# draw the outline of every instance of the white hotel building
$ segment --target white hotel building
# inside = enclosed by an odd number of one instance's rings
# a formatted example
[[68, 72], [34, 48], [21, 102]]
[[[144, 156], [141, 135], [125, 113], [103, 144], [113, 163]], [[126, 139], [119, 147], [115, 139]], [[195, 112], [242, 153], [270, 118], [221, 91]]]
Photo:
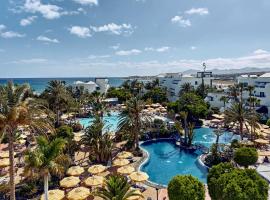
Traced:
[[196, 72], [198, 73], [194, 76], [190, 75], [184, 75], [181, 73], [170, 73], [162, 74], [158, 75], [159, 83], [161, 87], [166, 88], [169, 101], [174, 101], [178, 100], [179, 96], [179, 93], [181, 89], [181, 86], [185, 83], [189, 83], [196, 89], [202, 82], [202, 77], [204, 77], [204, 84], [209, 86], [212, 87], [212, 80], [214, 79], [212, 75], [212, 72]]
[[78, 81], [74, 82], [74, 86], [80, 88], [78, 87], [83, 87], [84, 89], [90, 93], [92, 93], [96, 91], [100, 92], [101, 94], [105, 93], [106, 94], [108, 89], [109, 89], [110, 86], [108, 82], [108, 79], [104, 78], [97, 78], [96, 77], [95, 82], [91, 81], [86, 82]]
[[[254, 75], [243, 75], [237, 78], [238, 83], [242, 83], [246, 87], [250, 85], [255, 87], [253, 96], [260, 100], [260, 107], [264, 106], [265, 108], [266, 106], [269, 112], [270, 110], [270, 73], [266, 73], [260, 76]], [[243, 94], [243, 98], [246, 99], [249, 97], [249, 92], [247, 91], [246, 90]], [[270, 113], [268, 112], [268, 116], [270, 116]]]

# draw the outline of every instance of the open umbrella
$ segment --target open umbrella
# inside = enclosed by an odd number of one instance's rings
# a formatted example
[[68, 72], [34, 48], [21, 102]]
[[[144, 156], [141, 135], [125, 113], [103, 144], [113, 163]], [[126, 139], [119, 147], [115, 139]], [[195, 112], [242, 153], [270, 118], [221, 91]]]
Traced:
[[0, 168], [6, 167], [9, 166], [10, 162], [9, 164], [9, 158], [2, 158], [4, 159], [0, 159]]
[[1, 151], [0, 154], [0, 158], [8, 158], [9, 156], [9, 151]]
[[122, 166], [126, 165], [130, 163], [129, 160], [125, 159], [118, 158], [120, 159], [116, 159], [113, 161], [113, 165], [116, 166]]
[[60, 186], [65, 188], [69, 188], [74, 187], [80, 183], [80, 181], [79, 177], [71, 176], [69, 177], [67, 177], [61, 180], [60, 182]]
[[146, 173], [142, 172], [133, 172], [133, 173], [129, 175], [130, 179], [133, 181], [137, 182], [141, 182], [146, 181], [149, 177]]
[[270, 156], [270, 151], [258, 151], [258, 155], [261, 156]]
[[124, 151], [117, 154], [118, 159], [119, 158], [123, 158], [121, 159], [125, 158], [128, 158], [133, 156], [131, 152]]
[[89, 177], [84, 181], [87, 186], [94, 186], [101, 185], [104, 181], [104, 177], [100, 176], [91, 176], [93, 177]]
[[84, 200], [90, 196], [90, 190], [88, 188], [82, 187], [77, 187], [79, 188], [75, 188], [68, 193], [67, 198], [70, 200]]
[[270, 142], [267, 140], [261, 139], [257, 139], [253, 141], [260, 144], [268, 144]]
[[90, 167], [89, 166], [88, 172], [92, 174], [97, 174], [102, 172], [106, 170], [106, 167], [102, 165], [94, 165]]
[[[64, 191], [57, 189], [53, 190], [49, 190], [48, 193], [48, 199], [51, 200], [60, 200], [64, 199], [65, 195]], [[44, 194], [41, 196], [41, 200], [44, 200], [45, 199], [45, 195]]]
[[118, 169], [117, 170], [118, 173], [123, 174], [130, 174], [135, 171], [135, 168], [131, 166], [125, 166], [121, 167]]
[[74, 176], [79, 176], [80, 175], [84, 172], [84, 168], [79, 166], [74, 166], [70, 167], [67, 171], [67, 175]]
[[136, 195], [128, 197], [127, 200], [143, 200], [144, 198], [143, 199], [142, 194], [139, 190], [135, 190], [134, 193], [135, 194], [137, 195], [135, 196]]

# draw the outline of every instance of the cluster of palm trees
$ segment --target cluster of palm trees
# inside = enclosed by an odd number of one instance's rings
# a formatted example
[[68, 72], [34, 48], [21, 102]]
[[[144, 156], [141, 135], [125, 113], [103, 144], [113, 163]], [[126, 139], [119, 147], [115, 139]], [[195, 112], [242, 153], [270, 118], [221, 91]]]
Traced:
[[[229, 96], [227, 97], [221, 98], [224, 100], [224, 104], [225, 104], [225, 100], [227, 101], [230, 97], [233, 101], [231, 106], [224, 111], [226, 124], [232, 124], [233, 127], [237, 122], [239, 125], [239, 133], [242, 139], [244, 136], [243, 132], [244, 128], [244, 127], [248, 130], [251, 135], [251, 139], [255, 139], [256, 137], [256, 130], [260, 128], [258, 121], [259, 121], [259, 116], [255, 109], [255, 105], [259, 103], [258, 99], [253, 96], [254, 87], [252, 86], [244, 87], [244, 85], [242, 84], [234, 84], [236, 85], [230, 87], [229, 90]], [[249, 98], [246, 100], [249, 102], [249, 106], [247, 107], [244, 101], [243, 97], [243, 93], [245, 90], [249, 92]]]

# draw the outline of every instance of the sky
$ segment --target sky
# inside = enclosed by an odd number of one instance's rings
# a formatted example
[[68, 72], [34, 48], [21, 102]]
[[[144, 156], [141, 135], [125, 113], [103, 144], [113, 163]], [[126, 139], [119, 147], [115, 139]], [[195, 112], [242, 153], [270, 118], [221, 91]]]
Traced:
[[208, 70], [215, 69], [234, 69], [246, 67], [270, 67], [270, 0], [145, 0], [1, 0], [0, 11], [0, 78], [23, 77], [83, 77], [106, 76], [114, 77], [136, 75], [155, 75], [167, 72], [179, 72], [191, 69], [201, 70], [204, 61]]

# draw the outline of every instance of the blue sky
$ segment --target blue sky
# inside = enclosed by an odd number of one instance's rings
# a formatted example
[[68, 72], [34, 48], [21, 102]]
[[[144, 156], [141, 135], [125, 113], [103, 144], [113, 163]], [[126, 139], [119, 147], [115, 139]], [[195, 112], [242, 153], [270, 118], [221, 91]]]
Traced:
[[106, 76], [155, 75], [165, 72], [178, 72], [190, 69], [201, 69], [202, 62], [206, 62], [208, 69], [219, 68], [270, 67], [270, 28], [269, 24], [270, 16], [270, 0], [264, 0], [164, 0], [2, 0], [0, 8], [0, 77], [35, 77]]

